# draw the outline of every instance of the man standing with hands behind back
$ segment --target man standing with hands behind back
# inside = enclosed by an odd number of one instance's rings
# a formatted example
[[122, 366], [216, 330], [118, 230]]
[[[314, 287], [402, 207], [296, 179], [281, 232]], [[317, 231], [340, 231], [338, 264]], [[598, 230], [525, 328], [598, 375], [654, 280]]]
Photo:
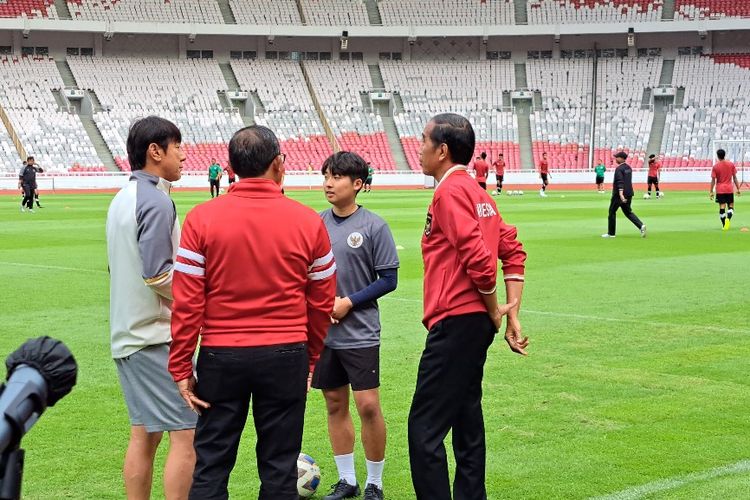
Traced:
[[640, 231], [642, 237], [646, 237], [646, 227], [632, 211], [631, 204], [634, 193], [632, 182], [632, 168], [626, 163], [627, 153], [620, 151], [614, 155], [615, 161], [618, 165], [614, 174], [613, 188], [611, 201], [609, 209], [608, 224], [608, 232], [602, 235], [603, 238], [614, 238], [616, 231], [616, 212], [620, 207], [626, 216]]
[[[453, 489], [454, 499], [486, 499], [485, 464], [486, 455], [484, 425], [481, 405], [483, 370], [489, 348], [507, 313], [506, 339], [512, 351], [524, 355], [529, 338], [522, 338], [518, 313], [523, 287], [526, 254], [517, 238], [516, 228], [503, 222], [492, 199], [467, 172], [466, 164], [470, 161], [475, 145], [475, 135], [469, 120], [456, 114], [441, 114], [432, 118], [423, 131], [419, 157], [423, 171], [438, 181], [428, 213], [422, 243], [424, 266], [424, 324], [429, 331], [419, 366], [416, 388], [409, 415], [408, 434], [412, 478], [417, 500], [451, 500], [451, 491], [444, 440], [451, 429], [456, 466]], [[498, 258], [502, 260], [507, 304], [498, 306], [496, 288]]]

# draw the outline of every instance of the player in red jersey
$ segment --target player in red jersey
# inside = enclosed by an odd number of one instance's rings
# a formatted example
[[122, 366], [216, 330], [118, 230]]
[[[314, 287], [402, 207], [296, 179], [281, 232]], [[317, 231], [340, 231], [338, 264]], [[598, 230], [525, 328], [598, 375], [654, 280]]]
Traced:
[[737, 179], [736, 172], [736, 166], [731, 162], [725, 159], [726, 154], [723, 149], [719, 149], [716, 154], [719, 161], [713, 166], [711, 176], [712, 177], [709, 195], [712, 200], [714, 197], [714, 187], [716, 191], [716, 202], [719, 203], [719, 212], [722, 229], [726, 231], [729, 229], [734, 210], [734, 194], [733, 183], [736, 188], [736, 194], [740, 196], [740, 185]]
[[540, 190], [540, 196], [546, 197], [546, 189], [549, 183], [548, 179], [552, 177], [549, 173], [549, 164], [547, 158], [547, 154], [545, 151], [542, 155], [542, 159], [539, 163], [539, 167], [540, 177], [542, 181], [542, 186]]
[[498, 158], [492, 165], [494, 169], [496, 177], [497, 186], [496, 190], [497, 194], [501, 194], [502, 190], [502, 186], [504, 177], [505, 164], [504, 157], [503, 153], [499, 153]]
[[661, 164], [655, 154], [649, 155], [648, 165], [649, 167], [647, 180], [648, 184], [648, 190], [647, 195], [643, 198], [650, 199], [651, 193], [652, 185], [655, 186], [656, 194], [657, 199], [663, 197], [663, 193], [659, 190], [659, 178], [660, 174]]
[[478, 183], [482, 188], [486, 190], [487, 186], [487, 179], [489, 171], [489, 166], [486, 161], [487, 156], [486, 152], [482, 152], [480, 156], [474, 161], [475, 178]]

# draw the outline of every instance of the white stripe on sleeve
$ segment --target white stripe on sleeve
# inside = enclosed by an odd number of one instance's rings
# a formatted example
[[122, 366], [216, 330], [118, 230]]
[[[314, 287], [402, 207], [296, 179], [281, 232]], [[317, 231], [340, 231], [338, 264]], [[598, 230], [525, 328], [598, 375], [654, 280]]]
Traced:
[[178, 262], [174, 266], [175, 271], [195, 276], [205, 276], [205, 269], [200, 267], [190, 265]]
[[524, 281], [524, 275], [516, 274], [506, 274], [508, 275], [504, 275], [504, 280], [513, 280]]
[[335, 262], [329, 268], [322, 271], [316, 272], [308, 273], [308, 278], [311, 280], [322, 280], [327, 278], [335, 274], [336, 268]]
[[197, 262], [201, 264], [205, 264], [205, 257], [197, 253], [179, 246], [177, 252], [177, 256], [183, 257]]
[[311, 265], [309, 266], [308, 271], [312, 270], [313, 268], [322, 266], [326, 265], [332, 261], [334, 257], [333, 251], [331, 249], [328, 254], [322, 257], [315, 259]]

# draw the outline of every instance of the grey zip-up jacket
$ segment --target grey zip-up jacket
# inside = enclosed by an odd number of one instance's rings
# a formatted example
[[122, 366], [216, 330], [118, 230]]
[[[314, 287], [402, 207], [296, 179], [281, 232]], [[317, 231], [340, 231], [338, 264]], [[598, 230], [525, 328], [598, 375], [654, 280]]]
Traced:
[[171, 287], [175, 254], [179, 245], [180, 228], [174, 204], [169, 195], [170, 182], [142, 171], [134, 171], [127, 186], [121, 189], [111, 202], [107, 216], [106, 231], [110, 277], [110, 324], [112, 357], [123, 358], [151, 345], [166, 343], [171, 340]]

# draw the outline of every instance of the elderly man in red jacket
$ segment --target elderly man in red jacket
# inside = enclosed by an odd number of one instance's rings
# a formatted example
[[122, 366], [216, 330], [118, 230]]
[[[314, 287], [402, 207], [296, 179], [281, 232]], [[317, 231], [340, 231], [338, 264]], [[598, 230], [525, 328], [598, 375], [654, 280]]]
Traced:
[[[451, 500], [444, 440], [451, 429], [456, 466], [453, 488], [454, 499], [486, 500], [485, 475], [485, 437], [481, 403], [483, 370], [488, 350], [507, 313], [505, 338], [512, 351], [524, 355], [529, 339], [522, 338], [518, 312], [523, 286], [526, 253], [518, 240], [516, 228], [504, 223], [493, 200], [467, 172], [466, 164], [470, 161], [475, 145], [474, 130], [467, 119], [454, 113], [434, 116], [424, 129], [420, 151], [420, 161], [425, 174], [434, 176], [438, 182], [428, 213], [422, 243], [424, 266], [424, 325], [429, 331], [419, 366], [416, 389], [409, 416], [408, 433], [412, 479], [418, 500]], [[507, 304], [498, 305], [496, 293], [497, 259], [502, 261]]]
[[[228, 499], [227, 485], [251, 403], [257, 438], [257, 465], [261, 483], [259, 498], [265, 500], [297, 500], [297, 459], [301, 446], [307, 390], [329, 326], [336, 292], [336, 267], [327, 230], [317, 212], [281, 194], [285, 158], [274, 133], [266, 127], [254, 126], [239, 130], [229, 142], [229, 162], [240, 180], [230, 187], [227, 194], [197, 206], [187, 215], [174, 267], [172, 329], [169, 369], [188, 405], [200, 414], [195, 435], [196, 463], [190, 499]], [[193, 373], [192, 360], [200, 334], [201, 347], [197, 363], [197, 385]]]

